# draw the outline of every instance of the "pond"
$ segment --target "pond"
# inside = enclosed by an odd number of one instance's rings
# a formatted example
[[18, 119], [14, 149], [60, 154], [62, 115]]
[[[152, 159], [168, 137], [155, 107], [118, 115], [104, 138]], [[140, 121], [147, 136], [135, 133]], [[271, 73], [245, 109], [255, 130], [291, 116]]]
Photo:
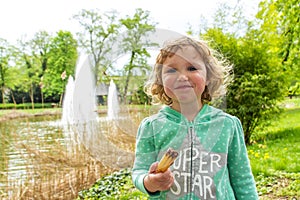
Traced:
[[9, 120], [0, 123], [0, 143], [1, 147], [0, 152], [0, 199], [25, 199], [29, 197], [44, 198], [51, 198], [55, 197], [58, 199], [74, 198], [80, 190], [89, 186], [102, 175], [117, 169], [124, 168], [132, 166], [135, 141], [135, 135], [140, 121], [146, 116], [150, 114], [149, 108], [141, 109], [129, 109], [125, 108], [117, 120], [111, 121], [100, 115], [96, 122], [88, 125], [75, 126], [65, 125], [61, 124], [61, 115], [49, 116], [44, 116]]
[[45, 152], [49, 151], [50, 147], [53, 143], [53, 141], [58, 141], [62, 144], [64, 143], [64, 139], [61, 133], [61, 128], [58, 124], [59, 120], [59, 116], [42, 116], [44, 117], [25, 118], [6, 121], [0, 123], [1, 137], [0, 143], [1, 147], [0, 156], [0, 187], [2, 192], [10, 188], [15, 186], [24, 180], [28, 177], [27, 173], [32, 167], [26, 158], [31, 157], [26, 147], [29, 147], [33, 150], [37, 150], [41, 152]]

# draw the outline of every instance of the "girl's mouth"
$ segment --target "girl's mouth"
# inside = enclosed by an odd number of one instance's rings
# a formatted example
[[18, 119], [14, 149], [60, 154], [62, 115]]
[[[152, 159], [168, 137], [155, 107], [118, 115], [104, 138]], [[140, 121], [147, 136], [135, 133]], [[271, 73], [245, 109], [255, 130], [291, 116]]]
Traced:
[[173, 89], [177, 90], [180, 89], [187, 89], [194, 88], [190, 85], [179, 85], [181, 86], [177, 86]]

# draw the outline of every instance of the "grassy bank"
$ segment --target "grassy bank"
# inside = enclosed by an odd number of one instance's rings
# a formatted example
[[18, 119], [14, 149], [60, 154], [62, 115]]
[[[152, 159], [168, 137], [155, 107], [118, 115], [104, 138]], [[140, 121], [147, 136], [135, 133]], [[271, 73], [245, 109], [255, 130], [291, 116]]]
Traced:
[[22, 117], [27, 117], [40, 115], [55, 114], [60, 114], [61, 112], [61, 108], [38, 108], [34, 109], [0, 109], [0, 121], [2, 120], [19, 118]]

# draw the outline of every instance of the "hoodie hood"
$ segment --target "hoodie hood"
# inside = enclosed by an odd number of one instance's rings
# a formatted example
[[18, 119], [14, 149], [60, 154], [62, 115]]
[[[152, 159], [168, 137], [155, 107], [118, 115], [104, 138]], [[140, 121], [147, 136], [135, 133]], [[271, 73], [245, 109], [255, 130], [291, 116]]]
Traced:
[[206, 104], [204, 104], [200, 111], [198, 113], [193, 121], [188, 121], [186, 117], [179, 112], [175, 110], [168, 106], [167, 106], [163, 108], [159, 111], [158, 115], [160, 115], [160, 114], [166, 117], [166, 118], [179, 124], [186, 125], [193, 123], [195, 125], [202, 123], [209, 122], [211, 119], [216, 118], [220, 115], [224, 115], [225, 114], [222, 110], [218, 109], [217, 109]]

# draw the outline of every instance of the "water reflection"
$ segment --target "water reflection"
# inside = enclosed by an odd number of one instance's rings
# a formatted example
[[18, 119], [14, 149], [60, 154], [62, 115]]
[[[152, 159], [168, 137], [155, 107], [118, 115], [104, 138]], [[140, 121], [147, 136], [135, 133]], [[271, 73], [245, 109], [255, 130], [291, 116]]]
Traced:
[[29, 157], [33, 156], [27, 151], [29, 146], [33, 150], [41, 152], [47, 152], [50, 150], [50, 146], [55, 142], [59, 142], [63, 145], [64, 141], [62, 133], [62, 129], [58, 124], [60, 116], [42, 116], [44, 117], [39, 117], [18, 119], [6, 121], [0, 123], [0, 131], [1, 129], [0, 142], [0, 188], [2, 192], [6, 191], [10, 192], [9, 188], [17, 187], [20, 183], [28, 177], [29, 173], [33, 167], [32, 163], [27, 162]]
[[[5, 121], [0, 123], [0, 128], [1, 132], [0, 139], [0, 199], [21, 199], [19, 198], [9, 198], [22, 195], [29, 198], [34, 195], [37, 199], [54, 198], [55, 195], [60, 199], [74, 199], [81, 189], [88, 187], [102, 175], [107, 172], [125, 167], [129, 167], [132, 165], [136, 131], [141, 120], [152, 113], [157, 111], [157, 108], [123, 108], [117, 120], [108, 120], [106, 114], [99, 116], [92, 132], [82, 129], [73, 130], [74, 126], [68, 127], [62, 124], [60, 115], [56, 116], [46, 116]], [[18, 195], [12, 194], [17, 191]], [[70, 185], [73, 187], [70, 191]], [[73, 139], [75, 143], [71, 142]]]

